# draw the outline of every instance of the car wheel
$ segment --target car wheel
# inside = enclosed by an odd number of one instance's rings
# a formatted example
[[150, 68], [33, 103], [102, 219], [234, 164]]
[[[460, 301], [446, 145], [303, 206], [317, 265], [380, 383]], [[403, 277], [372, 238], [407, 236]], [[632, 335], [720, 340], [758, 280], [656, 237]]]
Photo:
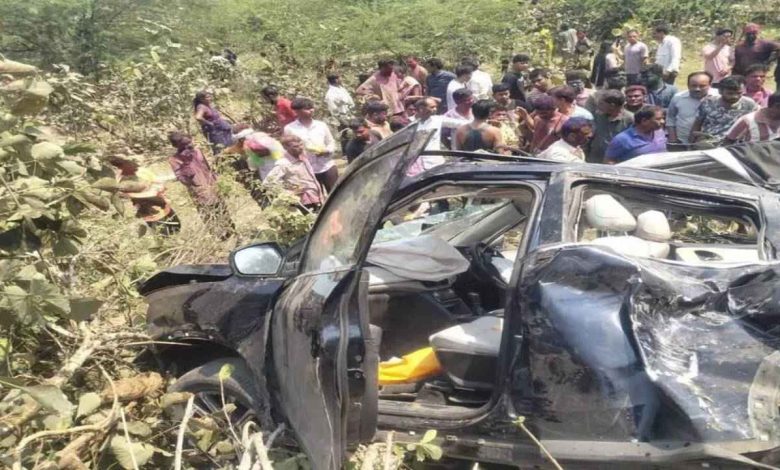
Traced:
[[[199, 420], [211, 420], [217, 428], [223, 430], [221, 439], [227, 439], [234, 450], [240, 449], [240, 443], [236, 438], [240, 439], [243, 427], [249, 422], [255, 422], [259, 430], [260, 424], [255, 411], [258, 407], [256, 387], [251, 372], [241, 358], [224, 358], [214, 360], [186, 372], [168, 390], [172, 392], [188, 392], [194, 394], [193, 417]], [[188, 437], [189, 445], [185, 445], [188, 462], [198, 468], [214, 468], [214, 464], [221, 466], [239, 461], [240, 456], [238, 452], [224, 452], [224, 444], [218, 452], [214, 446], [216, 441], [208, 445]], [[231, 368], [231, 375], [220, 382], [219, 372], [226, 366]]]

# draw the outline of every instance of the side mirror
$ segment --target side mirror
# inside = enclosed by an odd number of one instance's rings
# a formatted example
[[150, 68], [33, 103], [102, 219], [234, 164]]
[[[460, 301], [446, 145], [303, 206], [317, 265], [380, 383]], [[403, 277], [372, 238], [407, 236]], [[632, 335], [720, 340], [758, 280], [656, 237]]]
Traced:
[[242, 247], [232, 252], [230, 256], [230, 265], [234, 272], [241, 275], [258, 276], [266, 275], [268, 276], [277, 274], [283, 262], [284, 258], [282, 250], [277, 243], [262, 243], [259, 244]]

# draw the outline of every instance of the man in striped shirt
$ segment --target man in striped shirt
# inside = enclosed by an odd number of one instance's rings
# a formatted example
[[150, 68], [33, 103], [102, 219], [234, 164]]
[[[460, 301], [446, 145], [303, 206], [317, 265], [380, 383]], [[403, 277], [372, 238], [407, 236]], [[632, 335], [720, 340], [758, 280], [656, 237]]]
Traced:
[[752, 113], [747, 114], [737, 120], [727, 133], [725, 137], [725, 143], [746, 142], [755, 142], [772, 140], [780, 138], [780, 93], [775, 92], [768, 99], [768, 106]]

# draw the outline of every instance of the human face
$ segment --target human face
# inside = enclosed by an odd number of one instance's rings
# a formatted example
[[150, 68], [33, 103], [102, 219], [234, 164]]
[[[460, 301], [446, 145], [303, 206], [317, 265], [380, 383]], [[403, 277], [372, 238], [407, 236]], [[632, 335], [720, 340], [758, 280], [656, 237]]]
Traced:
[[297, 158], [304, 153], [304, 147], [302, 140], [298, 139], [291, 139], [286, 141], [283, 146], [288, 153], [292, 156]]
[[575, 79], [566, 82], [568, 86], [569, 86], [575, 89], [577, 93], [581, 93], [584, 89], [585, 88], [585, 84], [583, 80], [579, 79]]
[[394, 69], [394, 65], [392, 64], [389, 64], [385, 65], [379, 69], [380, 74], [384, 76], [389, 76], [393, 73]]
[[509, 119], [508, 115], [506, 110], [500, 109], [502, 110], [495, 110], [491, 113], [490, 118], [492, 121], [503, 122], [507, 122]]
[[504, 91], [498, 92], [493, 94], [493, 97], [496, 102], [500, 104], [507, 104], [509, 101], [510, 94], [509, 90]]
[[700, 99], [707, 95], [709, 91], [711, 85], [710, 80], [708, 76], [701, 74], [693, 76], [689, 81], [688, 86], [690, 96], [696, 99]]
[[436, 102], [430, 99], [426, 99], [423, 105], [417, 108], [417, 115], [418, 119], [422, 120], [426, 120], [437, 112], [438, 108]]
[[539, 76], [532, 80], [532, 85], [540, 91], [545, 92], [549, 89], [550, 85], [550, 78], [542, 76]]
[[658, 110], [651, 119], [643, 122], [642, 125], [647, 131], [656, 131], [664, 128], [665, 122], [664, 114], [662, 110]]
[[412, 57], [408, 57], [405, 61], [408, 66], [413, 69], [417, 67], [418, 66], [418, 62], [416, 58]]
[[385, 111], [381, 111], [377, 112], [371, 113], [367, 115], [367, 119], [374, 123], [379, 124], [384, 124], [387, 120], [387, 112]]
[[361, 126], [354, 130], [355, 137], [356, 139], [364, 141], [369, 141], [370, 139], [370, 132], [367, 126]]
[[765, 112], [767, 117], [772, 120], [780, 120], [780, 104], [775, 104], [777, 105], [767, 107]]
[[631, 90], [626, 96], [626, 105], [632, 108], [640, 107], [644, 104], [645, 98], [645, 94], [640, 90]]
[[416, 107], [413, 105], [415, 104], [410, 104], [405, 107], [405, 111], [407, 116], [412, 117], [416, 115]]
[[466, 74], [465, 74], [459, 77], [456, 79], [462, 83], [466, 83], [470, 81], [472, 77], [472, 74], [470, 73]]
[[720, 92], [722, 100], [729, 105], [733, 105], [733, 104], [737, 103], [742, 96], [742, 89], [733, 90], [727, 89], [722, 89]]
[[455, 104], [460, 107], [467, 107], [470, 109], [473, 104], [475, 103], [475, 97], [472, 95]]
[[512, 67], [513, 71], [518, 72], [523, 72], [529, 69], [529, 62], [525, 61], [520, 61], [518, 62], [514, 62], [512, 63]]
[[755, 90], [759, 89], [763, 87], [766, 80], [766, 72], [760, 71], [756, 71], [746, 76], [745, 82], [746, 88], [751, 90]]
[[309, 120], [313, 118], [314, 110], [315, 112], [314, 108], [308, 108], [306, 109], [302, 109], [294, 110], [295, 113], [297, 118], [300, 119]]
[[613, 104], [608, 103], [604, 101], [599, 101], [597, 104], [598, 111], [605, 115], [612, 116], [616, 114], [620, 110], [620, 106], [617, 106]]
[[585, 32], [581, 31], [577, 31], [576, 34], [577, 39], [579, 40], [583, 40], [586, 36]]
[[629, 32], [627, 35], [627, 41], [631, 44], [635, 44], [637, 43], [639, 39], [639, 35], [637, 32], [633, 31], [634, 32]]
[[653, 38], [658, 42], [660, 42], [664, 39], [665, 35], [661, 32], [654, 32], [653, 34]]
[[732, 33], [728, 32], [726, 32], [718, 36], [716, 36], [716, 42], [719, 44], [723, 44], [727, 45], [731, 43], [733, 38], [733, 37]]
[[208, 105], [210, 106], [213, 102], [213, 96], [211, 93], [207, 93], [204, 97], [204, 104]]
[[552, 109], [554, 110], [537, 110], [536, 113], [538, 116], [544, 120], [548, 120], [552, 119], [555, 115], [556, 110]]
[[589, 126], [585, 126], [578, 131], [580, 132], [574, 132], [564, 137], [564, 140], [571, 145], [576, 147], [580, 147], [586, 144], [591, 138], [593, 134], [593, 129]]

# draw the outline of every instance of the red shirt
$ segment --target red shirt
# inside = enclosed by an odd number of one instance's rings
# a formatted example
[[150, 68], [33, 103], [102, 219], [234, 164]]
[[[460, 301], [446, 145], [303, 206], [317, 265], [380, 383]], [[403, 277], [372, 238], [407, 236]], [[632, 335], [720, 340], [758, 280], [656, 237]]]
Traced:
[[275, 111], [277, 120], [280, 127], [283, 128], [288, 124], [296, 120], [297, 116], [291, 106], [291, 102], [289, 99], [280, 96], [277, 99], [275, 106]]

